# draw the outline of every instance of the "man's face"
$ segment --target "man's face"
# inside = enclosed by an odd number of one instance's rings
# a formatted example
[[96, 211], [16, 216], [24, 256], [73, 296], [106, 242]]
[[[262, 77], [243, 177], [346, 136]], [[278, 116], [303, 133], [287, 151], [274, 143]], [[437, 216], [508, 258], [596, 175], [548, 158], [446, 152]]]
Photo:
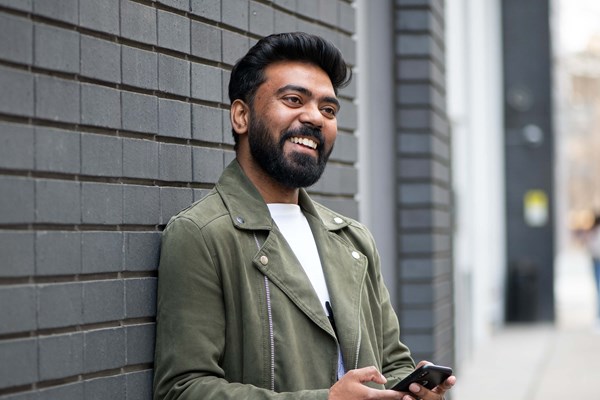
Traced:
[[315, 183], [322, 174], [332, 150], [337, 132], [337, 123], [336, 116], [339, 106], [330, 80], [325, 72], [313, 64], [286, 61], [273, 64], [265, 69], [266, 80], [258, 89], [250, 110], [250, 118], [248, 132], [250, 152], [256, 163], [270, 176], [282, 185], [292, 188], [306, 187]]

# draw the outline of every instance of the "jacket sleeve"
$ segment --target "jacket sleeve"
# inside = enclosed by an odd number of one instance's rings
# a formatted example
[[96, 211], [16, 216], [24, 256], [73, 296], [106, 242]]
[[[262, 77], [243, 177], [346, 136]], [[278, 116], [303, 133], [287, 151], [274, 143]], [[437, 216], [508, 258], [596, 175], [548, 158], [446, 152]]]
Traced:
[[220, 279], [201, 229], [191, 220], [185, 217], [177, 217], [168, 225], [163, 234], [159, 269], [157, 305], [156, 341], [154, 371], [154, 399], [195, 399], [252, 399], [259, 400], [278, 399], [287, 400], [304, 399], [308, 400], [327, 399], [329, 390], [302, 391], [291, 393], [277, 393], [250, 385], [226, 382], [220, 361], [225, 348], [225, 320]]
[[388, 380], [385, 385], [386, 389], [392, 387], [402, 379], [410, 374], [415, 368], [415, 363], [412, 357], [409, 349], [400, 339], [400, 328], [398, 319], [395, 311], [392, 306], [389, 293], [382, 276], [379, 254], [376, 248], [374, 240], [371, 235], [371, 251], [373, 255], [376, 278], [378, 284], [382, 319], [383, 350], [382, 373]]

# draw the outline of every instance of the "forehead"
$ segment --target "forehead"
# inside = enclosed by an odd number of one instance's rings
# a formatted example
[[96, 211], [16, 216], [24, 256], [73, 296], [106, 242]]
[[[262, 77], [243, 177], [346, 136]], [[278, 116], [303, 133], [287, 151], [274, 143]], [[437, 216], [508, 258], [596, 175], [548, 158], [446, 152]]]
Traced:
[[315, 64], [297, 61], [280, 61], [269, 65], [265, 69], [265, 82], [260, 86], [265, 88], [263, 89], [275, 91], [282, 87], [289, 85], [299, 86], [308, 89], [316, 94], [328, 96], [336, 96], [330, 79], [326, 72]]

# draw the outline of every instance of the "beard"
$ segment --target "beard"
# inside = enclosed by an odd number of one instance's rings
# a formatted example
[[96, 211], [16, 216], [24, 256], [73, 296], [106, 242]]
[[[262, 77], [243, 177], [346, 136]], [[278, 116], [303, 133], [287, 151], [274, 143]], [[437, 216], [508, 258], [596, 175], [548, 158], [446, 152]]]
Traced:
[[[249, 144], [251, 155], [257, 163], [266, 173], [283, 186], [290, 188], [304, 188], [312, 185], [318, 181], [324, 171], [326, 164], [333, 149], [333, 145], [326, 153], [324, 149], [324, 140], [320, 129], [308, 126], [303, 126], [299, 128], [284, 131], [278, 141], [269, 131], [265, 123], [251, 111], [248, 135]], [[292, 152], [286, 157], [284, 150], [285, 143], [293, 136], [310, 137], [315, 138], [319, 144], [317, 148], [317, 157], [297, 152]]]

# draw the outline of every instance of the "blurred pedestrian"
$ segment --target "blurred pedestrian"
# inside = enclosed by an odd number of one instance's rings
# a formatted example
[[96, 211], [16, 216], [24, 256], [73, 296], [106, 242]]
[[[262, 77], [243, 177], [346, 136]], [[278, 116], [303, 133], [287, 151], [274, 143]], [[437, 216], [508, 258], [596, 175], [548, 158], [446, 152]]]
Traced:
[[597, 304], [596, 327], [600, 329], [600, 214], [596, 214], [594, 220], [593, 226], [589, 231], [586, 240], [587, 247], [593, 262], [594, 276], [597, 295]]

